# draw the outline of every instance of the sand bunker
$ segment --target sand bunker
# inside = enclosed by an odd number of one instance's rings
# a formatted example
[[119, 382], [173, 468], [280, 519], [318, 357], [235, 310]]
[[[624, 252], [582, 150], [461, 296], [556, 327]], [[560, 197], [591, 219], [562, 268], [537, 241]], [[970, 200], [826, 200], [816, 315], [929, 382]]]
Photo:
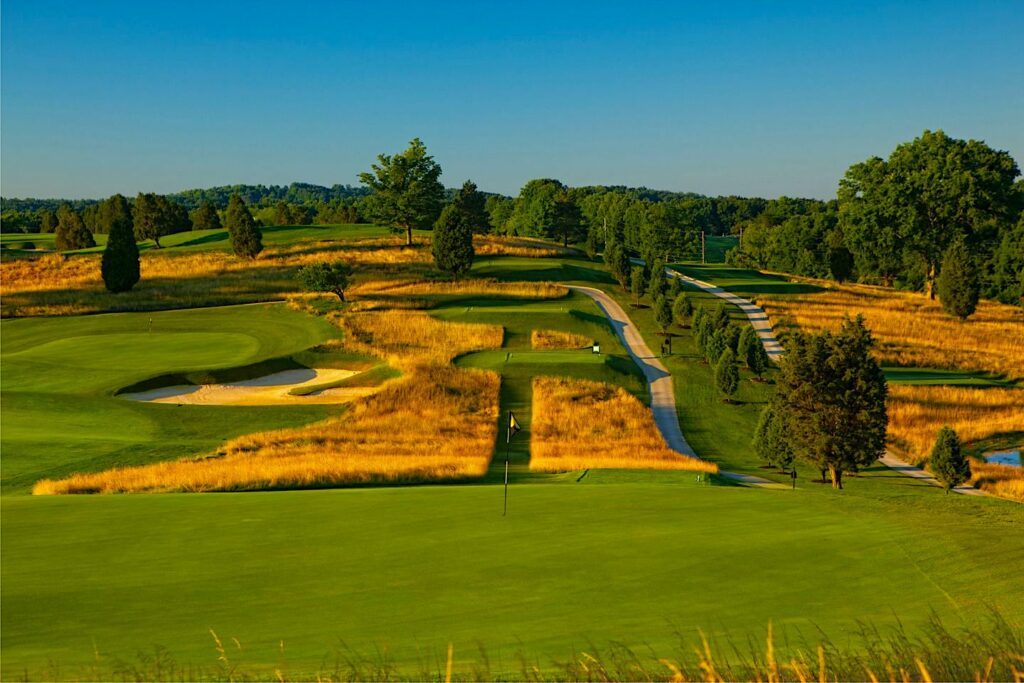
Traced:
[[354, 371], [341, 369], [310, 369], [304, 368], [279, 372], [253, 379], [223, 384], [170, 386], [141, 392], [125, 393], [119, 396], [129, 400], [175, 404], [222, 405], [300, 405], [345, 403], [378, 391], [380, 387], [327, 388], [299, 396], [288, 393], [294, 389], [338, 381], [358, 373]]

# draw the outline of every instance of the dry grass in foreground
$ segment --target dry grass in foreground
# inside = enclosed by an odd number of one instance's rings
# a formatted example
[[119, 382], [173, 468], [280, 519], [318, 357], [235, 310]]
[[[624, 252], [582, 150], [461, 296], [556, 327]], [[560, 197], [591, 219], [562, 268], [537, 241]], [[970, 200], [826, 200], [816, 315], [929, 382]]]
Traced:
[[624, 389], [603, 383], [572, 379], [538, 377], [533, 379], [533, 398], [530, 455], [530, 469], [534, 471], [554, 472], [593, 468], [671, 469], [704, 472], [718, 472], [716, 464], [679, 454], [668, 447], [657, 430], [651, 411]]
[[539, 239], [524, 237], [507, 237], [488, 235], [476, 235], [474, 239], [474, 249], [476, 254], [480, 256], [491, 256], [495, 255], [523, 257], [538, 257], [542, 258], [563, 256], [580, 255], [577, 250], [552, 244]]
[[533, 330], [531, 334], [531, 344], [533, 349], [542, 350], [577, 349], [589, 347], [593, 344], [593, 339], [576, 333], [553, 330]]
[[828, 288], [820, 292], [786, 296], [758, 295], [758, 302], [781, 332], [792, 324], [805, 331], [838, 328], [844, 316], [862, 315], [878, 343], [876, 354], [882, 364], [929, 368], [947, 368], [994, 373], [1018, 380], [1024, 377], [1024, 309], [988, 301], [980, 302], [976, 313], [963, 323], [946, 314], [938, 301], [932, 301], [924, 294], [898, 291], [875, 286], [813, 282]]
[[244, 436], [226, 444], [220, 457], [115, 469], [93, 474], [80, 474], [58, 481], [42, 480], [33, 487], [33, 494], [232, 491], [283, 488], [307, 488], [357, 484], [455, 479], [482, 475], [488, 467], [495, 439], [499, 378], [495, 373], [449, 368], [425, 369], [387, 386], [382, 392], [355, 404], [348, 414], [306, 427]]

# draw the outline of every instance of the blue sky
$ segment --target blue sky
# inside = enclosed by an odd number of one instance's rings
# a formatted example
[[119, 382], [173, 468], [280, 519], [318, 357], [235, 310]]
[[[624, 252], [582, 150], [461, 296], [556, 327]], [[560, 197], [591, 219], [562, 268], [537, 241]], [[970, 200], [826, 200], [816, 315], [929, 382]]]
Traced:
[[95, 197], [238, 183], [352, 183], [380, 152], [396, 152], [419, 135], [445, 170], [443, 180], [449, 187], [471, 177], [485, 190], [514, 194], [531, 177], [556, 177], [570, 184], [621, 184], [714, 194], [830, 197], [848, 165], [888, 151], [929, 128], [984, 141], [1024, 162], [1024, 2], [907, 2], [893, 3], [781, 2], [713, 3], [581, 2], [265, 3], [3, 0], [0, 46], [0, 190], [4, 196]]

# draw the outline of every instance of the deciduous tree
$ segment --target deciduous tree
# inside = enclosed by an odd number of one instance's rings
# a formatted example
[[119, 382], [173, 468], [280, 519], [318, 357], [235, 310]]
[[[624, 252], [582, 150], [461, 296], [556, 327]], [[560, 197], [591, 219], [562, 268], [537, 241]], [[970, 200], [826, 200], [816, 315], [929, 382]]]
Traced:
[[726, 402], [731, 402], [733, 396], [736, 392], [739, 386], [739, 372], [735, 360], [735, 355], [731, 349], [725, 348], [719, 358], [715, 367], [715, 378], [716, 386], [722, 394]]
[[210, 230], [221, 229], [222, 227], [218, 212], [212, 203], [208, 201], [204, 201], [191, 213], [190, 217], [192, 221], [193, 230]]
[[788, 469], [793, 463], [795, 456], [787, 434], [785, 422], [778, 414], [779, 408], [776, 401], [772, 399], [762, 412], [756, 429], [753, 444], [756, 453], [769, 464], [784, 470]]
[[352, 272], [351, 266], [342, 260], [332, 262], [316, 262], [303, 267], [297, 272], [297, 278], [305, 290], [314, 292], [334, 293], [343, 303], [345, 300], [345, 290], [347, 289]]
[[439, 180], [442, 169], [427, 152], [426, 147], [419, 138], [414, 138], [404, 152], [393, 155], [378, 155], [378, 164], [373, 164], [371, 172], [360, 173], [360, 180], [374, 192], [367, 200], [367, 207], [374, 220], [406, 233], [407, 245], [413, 245], [412, 234], [414, 229], [429, 229], [439, 216], [444, 200], [444, 189]]

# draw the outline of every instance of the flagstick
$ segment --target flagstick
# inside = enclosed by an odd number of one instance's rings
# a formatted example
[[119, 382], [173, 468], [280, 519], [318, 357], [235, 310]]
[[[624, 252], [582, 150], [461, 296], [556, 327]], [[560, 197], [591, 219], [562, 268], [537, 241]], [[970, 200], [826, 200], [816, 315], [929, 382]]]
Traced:
[[511, 411], [507, 428], [506, 451], [504, 478], [504, 499], [503, 516], [507, 515], [508, 482], [509, 462], [509, 447], [511, 435]]

